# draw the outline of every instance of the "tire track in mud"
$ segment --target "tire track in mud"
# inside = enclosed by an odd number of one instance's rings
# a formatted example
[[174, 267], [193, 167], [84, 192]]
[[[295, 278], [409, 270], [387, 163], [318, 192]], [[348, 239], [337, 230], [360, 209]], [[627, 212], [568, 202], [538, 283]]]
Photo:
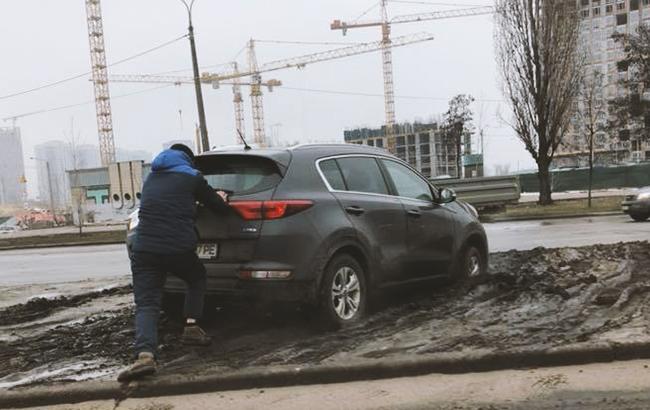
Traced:
[[[189, 350], [180, 343], [181, 324], [162, 315], [159, 334], [162, 372], [197, 373], [250, 366], [303, 365], [350, 360], [368, 360], [405, 355], [481, 350], [500, 351], [524, 347], [550, 347], [585, 341], [650, 341], [650, 242], [635, 242], [585, 247], [502, 252], [491, 255], [490, 275], [454, 286], [407, 289], [385, 295], [386, 301], [370, 317], [353, 327], [337, 331], [324, 331], [314, 319], [294, 310], [255, 311], [244, 308], [224, 308], [205, 325], [214, 340], [213, 347]], [[130, 362], [133, 337], [133, 307], [92, 315], [80, 323], [58, 326], [41, 334], [12, 342], [0, 342], [0, 381], [15, 372], [27, 372], [40, 366], [73, 360], [103, 362], [107, 368]], [[39, 314], [39, 304], [33, 303], [30, 308], [17, 305], [0, 311], [0, 321], [32, 320], [30, 315], [49, 314], [53, 308], [47, 304]], [[98, 297], [112, 297], [106, 293], [81, 298], [86, 303]], [[61, 300], [55, 310], [74, 302]], [[117, 293], [131, 291], [127, 288], [120, 288]]]

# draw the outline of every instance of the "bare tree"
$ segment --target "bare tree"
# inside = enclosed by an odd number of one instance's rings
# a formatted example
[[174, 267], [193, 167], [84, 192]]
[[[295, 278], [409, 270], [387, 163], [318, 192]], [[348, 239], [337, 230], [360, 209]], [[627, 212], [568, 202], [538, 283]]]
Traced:
[[571, 105], [579, 90], [585, 60], [580, 47], [580, 21], [574, 1], [558, 0], [497, 0], [495, 38], [497, 61], [502, 79], [503, 91], [513, 110], [513, 121], [511, 125], [537, 164], [540, 188], [539, 203], [544, 206], [552, 203], [550, 174], [549, 169], [556, 151], [568, 129], [572, 113]]
[[577, 109], [575, 114], [577, 122], [578, 129], [585, 137], [586, 142], [588, 146], [589, 156], [588, 160], [589, 168], [588, 191], [588, 207], [591, 208], [592, 204], [593, 172], [595, 153], [595, 139], [597, 135], [606, 131], [607, 127], [607, 108], [605, 103], [604, 90], [604, 76], [599, 70], [593, 70], [584, 77], [581, 83]]
[[465, 145], [465, 150], [468, 150], [467, 144], [463, 141], [471, 141], [471, 137], [474, 133], [474, 127], [472, 123], [473, 119], [473, 113], [469, 106], [476, 100], [471, 95], [459, 94], [451, 99], [449, 103], [449, 108], [443, 117], [442, 130], [445, 136], [450, 140], [454, 142], [456, 149], [456, 159], [457, 177], [462, 179], [463, 175], [462, 158], [463, 153], [462, 146]]

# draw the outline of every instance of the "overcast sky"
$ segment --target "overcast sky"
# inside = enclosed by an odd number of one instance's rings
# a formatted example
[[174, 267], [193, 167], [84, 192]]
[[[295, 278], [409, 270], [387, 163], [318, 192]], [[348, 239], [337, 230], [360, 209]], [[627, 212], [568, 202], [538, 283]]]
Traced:
[[[495, 164], [510, 164], [512, 170], [530, 168], [533, 164], [523, 147], [498, 117], [510, 117], [509, 109], [500, 92], [493, 48], [493, 21], [491, 15], [399, 25], [393, 26], [393, 36], [425, 31], [434, 35], [436, 40], [395, 49], [393, 53], [397, 120], [402, 121], [425, 120], [445, 112], [449, 98], [460, 93], [470, 93], [478, 100], [474, 105], [476, 123], [485, 129], [486, 170], [492, 173]], [[359, 126], [378, 127], [384, 122], [381, 58], [379, 52], [311, 65], [302, 70], [284, 70], [265, 74], [264, 79], [277, 78], [285, 85], [263, 96], [267, 130], [273, 125], [279, 136], [287, 141], [328, 140], [342, 139], [343, 130]], [[352, 20], [375, 4], [374, 0], [309, 0], [239, 1], [196, 0], [194, 20], [200, 66], [211, 66], [201, 71], [221, 71], [226, 68], [217, 66], [235, 59], [245, 66], [246, 54], [241, 51], [248, 39], [330, 42], [359, 42], [380, 40], [379, 27], [351, 30], [344, 36], [328, 28], [332, 19]], [[84, 0], [0, 0], [0, 96], [27, 89], [89, 71], [90, 67]], [[193, 88], [171, 86], [122, 98], [118, 96], [152, 88], [158, 85], [111, 83], [111, 89], [115, 142], [118, 147], [159, 152], [162, 142], [172, 139], [191, 138], [197, 120]], [[102, 0], [107, 56], [109, 64], [183, 35], [187, 26], [185, 9], [179, 0]], [[17, 123], [22, 132], [25, 157], [33, 155], [33, 145], [52, 139], [65, 139], [72, 119], [82, 142], [97, 144], [97, 136], [94, 104], [20, 118]], [[0, 118], [93, 100], [93, 90], [88, 76], [50, 88], [0, 101]], [[181, 40], [157, 51], [111, 68], [110, 73], [157, 73], [178, 70], [180, 75], [191, 75], [191, 64], [188, 40]], [[224, 86], [217, 90], [204, 86], [207, 120], [211, 144], [229, 144], [235, 141], [231, 87]], [[329, 49], [334, 46], [273, 44], [259, 43], [257, 61], [262, 62]], [[391, 3], [388, 13], [392, 16], [492, 3], [488, 0], [446, 0], [455, 7], [436, 5]], [[375, 94], [380, 96], [354, 96], [322, 93], [308, 90], [342, 91]], [[252, 130], [249, 98], [245, 97], [246, 130], [249, 136]], [[363, 19], [379, 18], [379, 8], [375, 7]], [[29, 176], [35, 166], [31, 160], [25, 160]], [[401, 96], [428, 97], [424, 99], [398, 98]]]

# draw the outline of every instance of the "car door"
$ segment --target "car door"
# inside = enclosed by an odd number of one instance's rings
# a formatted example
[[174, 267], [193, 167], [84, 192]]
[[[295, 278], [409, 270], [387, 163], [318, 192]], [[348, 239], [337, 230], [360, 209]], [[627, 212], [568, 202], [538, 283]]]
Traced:
[[404, 258], [407, 252], [406, 237], [406, 215], [399, 199], [390, 195], [388, 185], [376, 159], [369, 156], [346, 156], [319, 162], [321, 171], [327, 180], [331, 190], [355, 228], [359, 238], [369, 253], [371, 264], [375, 269], [372, 273], [378, 284], [389, 282], [398, 278], [404, 266]]
[[382, 158], [381, 163], [388, 177], [393, 190], [403, 205], [407, 219], [407, 235], [408, 251], [405, 275], [406, 280], [418, 279], [447, 274], [452, 259], [455, 230], [454, 217], [455, 213], [451, 208], [436, 202], [435, 192], [431, 186], [425, 179], [410, 168], [397, 161]]

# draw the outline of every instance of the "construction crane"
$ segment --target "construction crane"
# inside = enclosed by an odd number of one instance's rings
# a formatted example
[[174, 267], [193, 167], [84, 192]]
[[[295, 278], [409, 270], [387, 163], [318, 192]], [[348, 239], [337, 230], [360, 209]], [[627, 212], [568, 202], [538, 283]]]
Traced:
[[115, 148], [112, 121], [112, 117], [104, 40], [102, 17], [100, 0], [85, 0], [88, 32], [90, 49], [92, 79], [94, 86], [94, 90], [101, 162], [104, 167], [115, 162]]
[[[342, 58], [376, 51], [382, 49], [382, 41], [362, 43], [351, 46], [298, 56], [286, 59], [275, 60], [262, 64], [250, 64], [250, 56], [255, 57], [254, 41], [250, 41], [248, 45], [249, 49], [249, 68], [245, 71], [234, 70], [230, 72], [212, 74], [208, 73], [201, 74], [201, 82], [211, 84], [219, 84], [223, 81], [232, 80], [243, 77], [252, 77], [251, 86], [251, 94], [257, 94], [252, 104], [254, 124], [254, 141], [261, 141], [263, 146], [266, 140], [264, 126], [264, 119], [261, 88], [256, 87], [253, 91], [254, 84], [261, 82], [261, 73], [291, 68], [303, 68], [310, 64]], [[193, 81], [193, 77], [160, 76], [135, 74], [137, 75], [110, 75], [111, 81], [120, 82], [175, 83], [181, 84]], [[428, 33], [418, 33], [393, 38], [389, 47], [393, 48], [433, 40], [433, 36]], [[258, 123], [255, 127], [255, 117], [259, 118]]]
[[[245, 138], [245, 126], [244, 113], [243, 100], [241, 92], [241, 82], [239, 77], [233, 79], [233, 84], [232, 88], [233, 92], [233, 100], [235, 115], [236, 137], [236, 142], [238, 143], [240, 138]], [[233, 72], [238, 72], [238, 65], [237, 61], [232, 63]]]
[[389, 19], [386, 7], [388, 0], [381, 0], [381, 20], [375, 21], [364, 21], [349, 23], [338, 20], [334, 20], [330, 26], [331, 30], [341, 30], [343, 35], [346, 35], [349, 29], [381, 26], [382, 34], [381, 44], [382, 54], [382, 62], [384, 85], [385, 119], [385, 126], [388, 139], [387, 147], [390, 152], [395, 153], [395, 140], [393, 136], [396, 119], [395, 114], [395, 106], [392, 55], [392, 42], [390, 37], [391, 27], [393, 24], [397, 24], [446, 19], [470, 16], [474, 16], [490, 14], [494, 13], [494, 6], [489, 6], [433, 12], [414, 14], [399, 16]]
[[[255, 86], [260, 97], [259, 105], [262, 106], [261, 95], [261, 87], [266, 87], [269, 92], [273, 92], [274, 88], [282, 85], [282, 81], [275, 79], [271, 79], [263, 82], [260, 77], [259, 81], [243, 82], [239, 79], [244, 76], [234, 77], [229, 82], [212, 81], [206, 77], [210, 74], [204, 74], [201, 78], [201, 82], [207, 84], [211, 84], [214, 89], [219, 89], [221, 85], [232, 85], [234, 110], [235, 114], [235, 129], [240, 131], [236, 133], [236, 142], [239, 143], [240, 139], [239, 132], [245, 138], [244, 114], [243, 99], [241, 91], [241, 86], [251, 86], [251, 95]], [[194, 84], [194, 77], [180, 76], [137, 75], [118, 75], [110, 75], [111, 82], [142, 83], [155, 83], [180, 85], [185, 84]], [[231, 64], [233, 68], [233, 72], [238, 72], [238, 64], [234, 62]], [[256, 105], [253, 101], [253, 112], [255, 113]], [[263, 124], [263, 112], [261, 111], [262, 118], [262, 126]]]

